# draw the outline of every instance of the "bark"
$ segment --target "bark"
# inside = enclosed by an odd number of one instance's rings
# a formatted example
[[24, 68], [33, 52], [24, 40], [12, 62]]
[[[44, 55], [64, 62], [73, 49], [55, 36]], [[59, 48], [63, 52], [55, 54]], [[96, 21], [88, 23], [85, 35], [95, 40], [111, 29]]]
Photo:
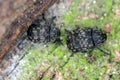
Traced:
[[0, 0], [0, 62], [2, 61], [6, 54], [8, 54], [10, 50], [14, 49], [14, 47], [17, 41], [27, 29], [32, 22], [43, 12], [57, 1], [58, 0]]

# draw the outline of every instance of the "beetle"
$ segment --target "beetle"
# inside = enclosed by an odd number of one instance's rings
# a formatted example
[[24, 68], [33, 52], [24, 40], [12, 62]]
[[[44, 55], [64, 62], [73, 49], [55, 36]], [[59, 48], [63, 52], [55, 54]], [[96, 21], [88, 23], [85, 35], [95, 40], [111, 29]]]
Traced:
[[67, 47], [73, 52], [82, 52], [82, 53], [86, 52], [91, 51], [95, 48], [97, 48], [101, 51], [105, 53], [109, 54], [109, 53], [101, 49], [100, 50], [100, 46], [107, 40], [107, 33], [106, 35], [105, 31], [102, 30], [97, 28], [91, 28], [85, 27], [87, 28], [81, 28], [77, 27], [77, 28], [71, 31], [67, 30], [66, 30], [68, 35], [67, 36], [67, 41], [66, 39], [67, 45]]
[[103, 52], [104, 53], [110, 55], [108, 54], [112, 54], [109, 52], [101, 49], [100, 46], [107, 40], [107, 36], [106, 32], [100, 29], [96, 28], [90, 28], [88, 27], [84, 28], [80, 28], [77, 26], [76, 26], [77, 28], [73, 30], [69, 30], [65, 29], [65, 30], [67, 34], [66, 42], [68, 49], [72, 51], [73, 52], [69, 55], [69, 59], [68, 57], [66, 61], [62, 66], [59, 67], [63, 68], [63, 66], [65, 66], [68, 62], [70, 58], [71, 57], [75, 54], [73, 53], [79, 52], [83, 53], [87, 52], [89, 53], [88, 55], [90, 58], [91, 54], [90, 53], [96, 48]]
[[41, 16], [44, 16], [40, 19], [35, 20], [28, 29], [27, 31], [27, 35], [29, 40], [35, 43], [40, 42], [41, 43], [42, 42], [43, 43], [54, 42], [58, 40], [60, 35], [60, 31], [59, 28], [55, 27], [55, 25], [53, 23], [53, 19], [55, 19], [55, 17], [54, 17], [48, 21], [48, 20], [45, 19], [44, 15]]

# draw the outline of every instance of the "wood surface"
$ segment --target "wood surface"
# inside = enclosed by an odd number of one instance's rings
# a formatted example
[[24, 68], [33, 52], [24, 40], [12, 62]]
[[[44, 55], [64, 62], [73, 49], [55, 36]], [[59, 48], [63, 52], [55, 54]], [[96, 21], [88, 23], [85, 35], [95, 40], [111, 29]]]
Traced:
[[29, 26], [37, 17], [47, 9], [57, 1], [58, 0], [0, 0], [0, 63], [3, 60], [7, 53], [8, 54], [13, 48], [14, 50], [14, 47], [16, 43], [19, 39], [26, 31]]

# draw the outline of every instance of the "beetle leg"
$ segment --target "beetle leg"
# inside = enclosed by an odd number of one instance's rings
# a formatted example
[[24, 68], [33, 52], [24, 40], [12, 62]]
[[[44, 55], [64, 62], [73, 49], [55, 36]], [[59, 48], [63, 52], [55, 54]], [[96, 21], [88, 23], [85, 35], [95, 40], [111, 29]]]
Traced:
[[66, 29], [65, 28], [65, 33], [69, 35], [70, 33], [71, 35], [71, 31]]
[[99, 47], [96, 48], [98, 49], [102, 52], [108, 55], [112, 55], [110, 54], [112, 53], [106, 50], [104, 50]]
[[92, 49], [88, 52], [88, 56], [91, 57], [92, 55], [93, 49]]

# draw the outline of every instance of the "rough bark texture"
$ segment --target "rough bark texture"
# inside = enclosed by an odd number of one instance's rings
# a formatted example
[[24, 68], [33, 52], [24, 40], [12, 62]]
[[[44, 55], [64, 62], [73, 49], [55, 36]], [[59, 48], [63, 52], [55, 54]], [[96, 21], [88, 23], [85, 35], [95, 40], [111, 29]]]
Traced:
[[16, 44], [17, 41], [21, 36], [27, 29], [32, 22], [33, 21], [44, 11], [57, 1], [58, 0], [0, 0], [0, 63], [8, 52], [9, 54], [9, 51], [13, 49], [15, 44]]

